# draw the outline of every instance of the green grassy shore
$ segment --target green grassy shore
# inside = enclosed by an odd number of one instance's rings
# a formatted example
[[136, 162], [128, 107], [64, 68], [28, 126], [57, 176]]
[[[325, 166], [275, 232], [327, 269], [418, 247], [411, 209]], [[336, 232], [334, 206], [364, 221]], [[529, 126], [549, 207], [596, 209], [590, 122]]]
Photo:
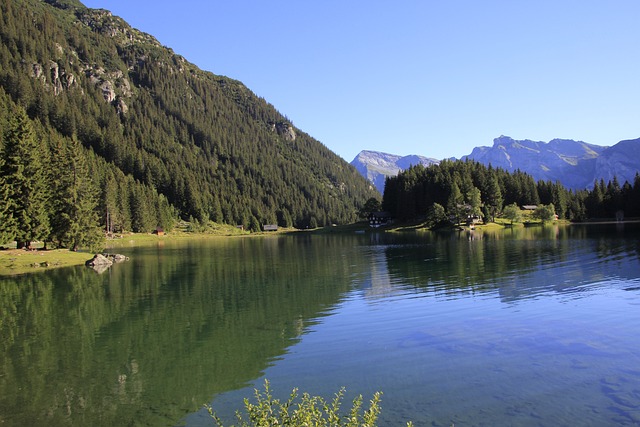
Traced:
[[89, 259], [94, 255], [85, 252], [74, 252], [67, 249], [55, 249], [45, 250], [41, 248], [29, 250], [10, 248], [0, 250], [0, 276], [7, 276], [23, 274], [52, 268], [56, 268], [83, 264]]
[[[32, 250], [16, 249], [14, 244], [5, 244], [4, 248], [0, 249], [0, 276], [10, 276], [41, 271], [48, 269], [81, 265], [92, 258], [95, 254], [80, 250], [76, 252], [65, 249], [44, 249], [41, 243], [32, 244]], [[162, 240], [199, 239], [278, 235], [296, 232], [296, 229], [282, 229], [272, 232], [249, 233], [232, 226], [213, 225], [201, 230], [195, 231], [185, 231], [182, 227], [161, 236], [148, 233], [128, 233], [117, 235], [113, 238], [106, 239], [104, 252], [117, 252], [118, 248], [135, 246], [152, 245]]]

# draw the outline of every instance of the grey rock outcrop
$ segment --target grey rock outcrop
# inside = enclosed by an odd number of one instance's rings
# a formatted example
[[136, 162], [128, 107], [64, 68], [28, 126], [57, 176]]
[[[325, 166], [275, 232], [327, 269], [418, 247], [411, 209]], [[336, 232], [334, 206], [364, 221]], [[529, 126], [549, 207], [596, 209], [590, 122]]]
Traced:
[[92, 259], [88, 260], [85, 264], [86, 266], [91, 268], [98, 273], [102, 273], [108, 269], [114, 263], [110, 259], [101, 254], [96, 254]]
[[386, 177], [391, 176], [395, 176], [400, 172], [407, 169], [412, 166], [420, 164], [426, 166], [440, 163], [435, 159], [417, 155], [402, 156], [374, 151], [362, 150], [350, 164], [354, 166], [358, 171], [362, 175], [373, 184], [381, 194], [383, 194]]
[[91, 259], [84, 264], [88, 267], [92, 268], [95, 272], [101, 273], [105, 271], [115, 263], [120, 263], [128, 260], [129, 258], [121, 254], [113, 254], [106, 253], [102, 254], [97, 254]]
[[276, 123], [272, 125], [272, 130], [274, 130], [287, 141], [295, 141], [297, 136], [294, 129], [290, 124], [286, 123]]
[[123, 262], [129, 260], [129, 258], [124, 255], [120, 254], [114, 254], [104, 253], [103, 256], [114, 263], [118, 263]]
[[102, 254], [96, 254], [92, 259], [88, 260], [85, 264], [90, 267], [96, 266], [99, 265], [106, 265], [110, 266], [114, 262], [107, 257]]

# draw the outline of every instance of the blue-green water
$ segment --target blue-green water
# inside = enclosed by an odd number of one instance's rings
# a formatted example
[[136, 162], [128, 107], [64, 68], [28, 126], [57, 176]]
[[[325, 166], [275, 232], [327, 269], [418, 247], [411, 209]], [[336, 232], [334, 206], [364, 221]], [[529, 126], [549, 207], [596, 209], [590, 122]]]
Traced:
[[381, 425], [403, 425], [411, 419], [416, 426], [537, 425], [640, 425], [640, 228], [629, 224], [514, 229], [494, 233], [309, 235], [219, 240], [162, 241], [157, 246], [121, 249], [132, 259], [100, 275], [81, 267], [0, 280], [0, 425], [164, 425], [213, 426], [202, 406], [210, 403], [221, 416], [233, 422], [233, 412], [268, 378], [277, 397], [286, 397], [293, 387], [329, 398], [345, 385], [348, 401], [360, 393], [368, 400], [376, 390], [383, 391]]

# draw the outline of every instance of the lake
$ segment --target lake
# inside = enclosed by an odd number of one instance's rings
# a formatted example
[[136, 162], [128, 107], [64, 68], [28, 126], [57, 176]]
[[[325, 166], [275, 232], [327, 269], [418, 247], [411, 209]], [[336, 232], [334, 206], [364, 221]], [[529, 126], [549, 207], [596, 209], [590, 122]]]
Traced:
[[547, 426], [640, 425], [640, 227], [634, 223], [516, 228], [492, 232], [425, 232], [274, 236], [250, 238], [167, 240], [160, 238], [157, 245], [117, 249], [131, 259], [99, 275], [86, 267], [67, 268], [0, 280], [0, 425], [7, 426], [176, 426], [214, 426], [202, 406], [209, 403], [225, 420], [234, 421], [232, 413], [268, 379], [276, 397], [286, 398], [293, 387], [329, 399], [342, 387], [346, 387], [345, 408], [358, 393], [368, 401], [376, 391], [383, 391], [380, 425], [398, 426], [412, 420], [416, 426]]

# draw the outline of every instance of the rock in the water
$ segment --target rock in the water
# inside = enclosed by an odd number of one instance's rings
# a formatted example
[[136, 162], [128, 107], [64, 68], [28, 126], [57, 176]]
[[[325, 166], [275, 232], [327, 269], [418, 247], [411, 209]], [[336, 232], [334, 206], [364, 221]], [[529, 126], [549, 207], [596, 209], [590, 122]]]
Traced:
[[121, 254], [117, 254], [103, 253], [102, 255], [113, 262], [114, 263], [118, 263], [123, 262], [128, 260], [128, 257], [125, 256]]
[[114, 263], [110, 259], [101, 254], [96, 254], [94, 257], [86, 262], [86, 266], [91, 268], [98, 273], [102, 273], [108, 269]]
[[113, 261], [107, 257], [101, 254], [96, 254], [93, 258], [87, 261], [86, 264], [87, 266], [92, 267], [100, 265], [101, 266], [105, 266], [103, 265], [109, 266], [113, 264]]

